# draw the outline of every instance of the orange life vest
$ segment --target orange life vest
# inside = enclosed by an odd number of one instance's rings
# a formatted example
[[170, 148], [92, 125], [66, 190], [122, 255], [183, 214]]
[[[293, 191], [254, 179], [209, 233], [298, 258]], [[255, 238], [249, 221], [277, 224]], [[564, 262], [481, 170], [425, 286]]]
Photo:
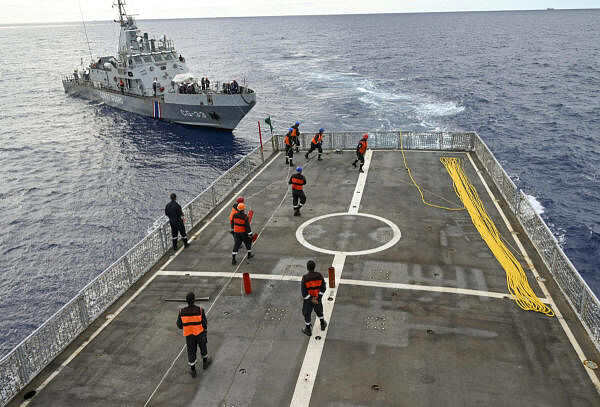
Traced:
[[291, 137], [297, 137], [298, 135], [298, 130], [296, 128], [292, 128]]
[[291, 177], [292, 185], [292, 189], [297, 190], [302, 190], [305, 183], [305, 180], [302, 178], [296, 177], [296, 175], [294, 175]]
[[291, 146], [292, 144], [290, 137], [291, 137], [289, 133], [288, 136], [287, 134], [284, 140], [284, 142], [287, 146]]
[[229, 217], [230, 223], [233, 219], [233, 216], [239, 212], [237, 208], [237, 204], [234, 204], [232, 208]]
[[183, 335], [185, 336], [194, 335], [198, 335], [204, 332], [204, 328], [202, 324], [202, 310], [200, 307], [200, 314], [186, 315], [182, 315], [180, 310], [180, 315], [181, 321], [183, 325]]
[[312, 144], [318, 144], [322, 142], [323, 133], [316, 133], [312, 140]]
[[365, 140], [360, 140], [358, 146], [358, 150], [357, 150], [360, 154], [364, 154], [367, 148], [367, 141]]
[[245, 214], [239, 212], [233, 216], [233, 229], [234, 233], [246, 233], [247, 218]]
[[310, 281], [305, 281], [304, 283], [307, 290], [309, 294], [313, 297], [318, 297], [319, 295], [321, 284], [321, 280], [314, 280]]

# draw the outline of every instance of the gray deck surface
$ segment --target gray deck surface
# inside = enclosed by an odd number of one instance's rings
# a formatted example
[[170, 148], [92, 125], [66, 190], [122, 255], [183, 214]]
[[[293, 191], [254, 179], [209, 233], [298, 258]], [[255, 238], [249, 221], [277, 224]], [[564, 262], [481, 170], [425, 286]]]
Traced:
[[[394, 222], [401, 230], [401, 241], [386, 251], [346, 258], [342, 279], [361, 280], [378, 287], [338, 282], [334, 307], [310, 401], [310, 406], [600, 406], [600, 397], [557, 319], [521, 310], [511, 299], [392, 287], [391, 282], [428, 287], [453, 287], [507, 294], [505, 273], [477, 232], [466, 211], [452, 212], [424, 206], [404, 170], [400, 151], [374, 151], [359, 212], [377, 215]], [[322, 334], [317, 326], [311, 339], [299, 332], [303, 325], [299, 281], [308, 259], [314, 259], [325, 277], [334, 255], [313, 252], [296, 241], [296, 228], [312, 217], [348, 210], [359, 175], [349, 164], [355, 158], [352, 152], [326, 154], [323, 161], [296, 159], [305, 167], [307, 203], [300, 217], [293, 217], [288, 183], [289, 170], [280, 154], [242, 193], [255, 214], [252, 226], [261, 235], [254, 248], [256, 257], [236, 267], [230, 265], [232, 243], [227, 220], [230, 204], [199, 234], [190, 247], [174, 258], [123, 311], [30, 401], [37, 406], [183, 405], [212, 406], [289, 406], [309, 341]], [[376, 220], [354, 215], [319, 220], [306, 229], [304, 235], [314, 246], [343, 251], [365, 250], [380, 246], [391, 238], [391, 228]], [[208, 312], [208, 349], [215, 363], [196, 378], [189, 376], [183, 336], [174, 324], [180, 304], [164, 302], [164, 298], [183, 297], [191, 289], [199, 296], [216, 297], [223, 286], [227, 285], [215, 303], [202, 303]], [[458, 203], [451, 181], [436, 152], [406, 152], [414, 176], [423, 188]], [[502, 235], [511, 241], [507, 228], [465, 154], [450, 154], [463, 158], [463, 166]], [[587, 356], [596, 361], [600, 358], [552, 282], [547, 285]], [[241, 279], [224, 277], [235, 270], [252, 274], [252, 295], [241, 295]], [[36, 387], [77, 347], [75, 343], [20, 395]], [[522, 239], [540, 274], [550, 279], [529, 243]], [[528, 280], [540, 298], [543, 294], [529, 270]], [[448, 204], [429, 193], [426, 197], [435, 203]], [[285, 277], [257, 278], [264, 274]], [[89, 337], [98, 324], [81, 337]], [[129, 299], [135, 288], [124, 296]], [[242, 248], [238, 260], [246, 254]]]

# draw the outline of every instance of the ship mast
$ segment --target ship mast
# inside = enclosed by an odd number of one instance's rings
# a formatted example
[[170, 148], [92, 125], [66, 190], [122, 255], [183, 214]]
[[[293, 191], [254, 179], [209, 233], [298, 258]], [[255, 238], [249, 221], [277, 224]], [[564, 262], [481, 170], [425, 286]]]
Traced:
[[118, 5], [119, 13], [119, 20], [120, 24], [122, 27], [126, 25], [127, 17], [127, 15], [125, 9], [125, 0], [117, 0], [115, 1], [117, 2], [113, 3], [113, 7]]

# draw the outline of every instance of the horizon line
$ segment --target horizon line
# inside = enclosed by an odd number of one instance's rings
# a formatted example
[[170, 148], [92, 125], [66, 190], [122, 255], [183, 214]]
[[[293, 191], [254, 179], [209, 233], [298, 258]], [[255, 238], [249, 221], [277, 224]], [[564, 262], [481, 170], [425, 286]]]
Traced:
[[[573, 11], [600, 10], [600, 7], [592, 8], [555, 8], [533, 9], [503, 9], [481, 10], [463, 10], [441, 11], [421, 11], [399, 12], [346, 13], [321, 14], [271, 15], [257, 15], [235, 16], [192, 17], [149, 18], [138, 19], [139, 21], [160, 20], [180, 20], [203, 19], [216, 19], [239, 18], [263, 18], [286, 17], [308, 17], [331, 16], [349, 16], [372, 15], [416, 14], [436, 14], [459, 13], [475, 13], [498, 12], [510, 12], [561, 11]], [[10, 23], [0, 23], [0, 26], [30, 25], [57, 24], [78, 23], [82, 20], [67, 20], [65, 21], [41, 21]], [[117, 22], [114, 20], [83, 20], [87, 22]], [[140, 14], [128, 14], [134, 16]]]

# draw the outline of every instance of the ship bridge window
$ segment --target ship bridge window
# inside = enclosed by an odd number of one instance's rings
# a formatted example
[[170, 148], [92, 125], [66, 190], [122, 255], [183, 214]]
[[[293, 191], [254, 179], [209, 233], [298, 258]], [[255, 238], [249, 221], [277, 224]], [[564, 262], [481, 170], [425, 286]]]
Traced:
[[161, 56], [162, 55], [157, 55], [159, 54], [155, 55], [154, 56], [155, 61], [161, 61], [163, 60]]
[[147, 62], [153, 62], [152, 57], [150, 56], [143, 56], [144, 61]]
[[142, 58], [139, 56], [134, 56], [133, 58], [136, 63], [142, 63]]

